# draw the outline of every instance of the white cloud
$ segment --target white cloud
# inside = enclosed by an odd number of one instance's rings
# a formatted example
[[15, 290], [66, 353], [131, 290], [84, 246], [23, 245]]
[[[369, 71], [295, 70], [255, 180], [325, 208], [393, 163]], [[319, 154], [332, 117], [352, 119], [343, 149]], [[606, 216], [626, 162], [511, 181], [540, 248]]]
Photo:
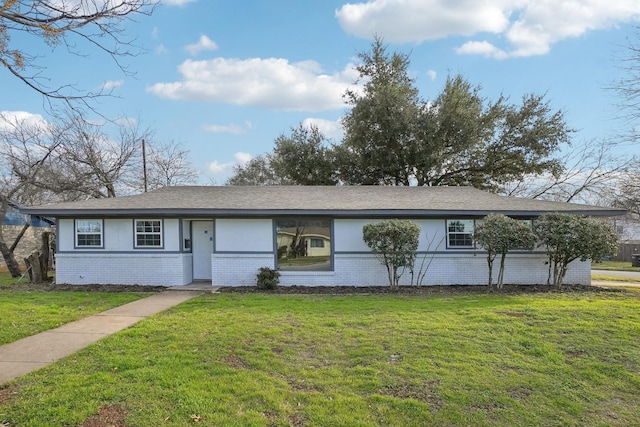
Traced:
[[255, 106], [274, 110], [301, 111], [317, 111], [343, 108], [345, 105], [342, 96], [347, 88], [351, 86], [358, 74], [350, 63], [343, 71], [331, 75], [322, 73], [320, 65], [312, 61], [306, 61], [299, 63], [291, 63], [285, 59], [271, 58], [263, 59], [259, 58], [243, 59], [216, 58], [202, 61], [187, 60], [179, 66], [179, 71], [182, 75], [182, 81], [170, 83], [156, 83], [146, 90], [162, 98], [177, 100], [193, 100], [249, 106]]
[[102, 89], [107, 91], [112, 90], [121, 86], [124, 84], [124, 80], [119, 80], [115, 81], [109, 80], [110, 81], [105, 81], [102, 86]]
[[437, 72], [434, 70], [428, 70], [426, 73], [430, 80], [434, 81], [437, 77]]
[[201, 36], [197, 43], [188, 45], [184, 48], [193, 56], [197, 55], [200, 51], [208, 50], [213, 51], [219, 49], [215, 42], [205, 35], [201, 35]]
[[312, 125], [317, 127], [320, 132], [327, 138], [336, 141], [341, 141], [344, 135], [344, 129], [342, 125], [339, 120], [333, 121], [324, 119], [314, 118], [307, 118], [303, 120], [302, 125], [307, 128], [310, 128]]
[[168, 53], [169, 51], [162, 43], [155, 48], [155, 53], [159, 55], [162, 55]]
[[237, 152], [234, 156], [238, 164], [242, 165], [243, 166], [247, 164], [252, 158], [251, 154], [241, 152]]
[[487, 32], [496, 33], [504, 31], [508, 26], [510, 20], [501, 6], [508, 1], [465, 0], [453, 2], [448, 0], [374, 0], [364, 3], [346, 4], [336, 11], [336, 16], [341, 26], [346, 32], [366, 39], [378, 34], [391, 42], [420, 42], [443, 38], [453, 35], [471, 36], [479, 32]]
[[460, 47], [455, 50], [459, 54], [479, 54], [488, 57], [492, 57], [498, 59], [503, 59], [507, 57], [507, 53], [496, 47], [490, 43], [486, 41], [476, 42], [478, 41], [469, 41], [464, 44]]
[[221, 163], [216, 160], [208, 164], [208, 171], [215, 175], [227, 175], [232, 173], [234, 166], [238, 164], [242, 166], [249, 162], [252, 158], [250, 154], [242, 152], [238, 152], [234, 154], [235, 161], [226, 163]]
[[205, 131], [216, 133], [244, 134], [247, 133], [250, 128], [252, 128], [252, 124], [249, 122], [245, 122], [244, 125], [238, 125], [233, 123], [228, 125], [208, 124], [202, 126]]
[[24, 123], [37, 128], [45, 129], [49, 123], [39, 114], [35, 114], [24, 111], [0, 111], [0, 130], [8, 130], [20, 124]]
[[412, 42], [416, 43], [453, 36], [471, 37], [486, 34], [505, 42], [504, 47], [497, 46], [487, 40], [470, 40], [462, 44], [456, 51], [461, 54], [478, 54], [498, 59], [543, 55], [549, 52], [553, 44], [569, 38], [582, 36], [589, 31], [605, 29], [624, 23], [638, 22], [640, 18], [640, 2], [633, 0], [604, 1], [600, 0], [464, 0], [453, 2], [446, 0], [372, 0], [365, 3], [346, 4], [336, 12], [336, 16], [344, 31], [367, 39], [377, 34], [390, 42]]

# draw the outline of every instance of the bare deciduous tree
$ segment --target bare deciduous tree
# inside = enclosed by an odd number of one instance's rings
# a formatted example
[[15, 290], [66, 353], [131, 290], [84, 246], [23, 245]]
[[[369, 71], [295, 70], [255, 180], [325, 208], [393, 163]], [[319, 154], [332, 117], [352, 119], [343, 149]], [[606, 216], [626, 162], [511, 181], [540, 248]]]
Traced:
[[[118, 137], [110, 137], [106, 127], [112, 123], [102, 125], [89, 122], [71, 112], [65, 119], [59, 119], [55, 122], [35, 121], [0, 115], [0, 224], [11, 206], [40, 204], [59, 201], [69, 201], [91, 198], [113, 197], [138, 191], [142, 187], [141, 139], [148, 138], [152, 131], [140, 127], [137, 121], [129, 121], [118, 127]], [[173, 142], [152, 152], [152, 176], [164, 176], [155, 180], [155, 186], [180, 184], [195, 178], [196, 174], [190, 166], [187, 159], [188, 152]], [[9, 243], [0, 229], [0, 251], [14, 277], [21, 273], [13, 252], [24, 232], [30, 226], [27, 222], [22, 234]]]
[[555, 175], [548, 174], [529, 177], [521, 181], [509, 183], [502, 188], [502, 193], [511, 196], [569, 202], [595, 203], [608, 204], [612, 202], [611, 197], [617, 184], [633, 164], [634, 159], [616, 154], [617, 145], [604, 140], [602, 141], [592, 141], [565, 151], [563, 158], [563, 169]]
[[626, 174], [625, 173], [619, 183], [618, 191], [615, 195], [615, 205], [622, 208], [627, 209], [634, 219], [637, 220], [640, 216], [640, 161], [636, 161]]
[[138, 15], [151, 15], [159, 0], [80, 0], [68, 1], [46, 0], [0, 0], [0, 64], [10, 73], [28, 86], [49, 100], [61, 100], [70, 105], [76, 105], [78, 101], [88, 107], [88, 100], [106, 94], [102, 92], [83, 91], [65, 82], [57, 83], [50, 87], [50, 76], [46, 75], [46, 68], [41, 62], [43, 53], [27, 51], [24, 46], [16, 45], [20, 41], [34, 38], [51, 49], [53, 54], [58, 46], [64, 47], [65, 53], [80, 56], [88, 56], [86, 49], [96, 49], [111, 57], [123, 72], [128, 73], [127, 68], [122, 64], [121, 59], [128, 56], [134, 56], [142, 51], [135, 44], [135, 39], [126, 35], [124, 29], [124, 23]]
[[147, 147], [147, 157], [146, 161], [147, 165], [148, 189], [154, 189], [169, 186], [193, 184], [197, 182], [200, 175], [198, 171], [189, 160], [189, 151], [179, 142], [173, 140], [165, 143], [157, 143], [152, 141]]
[[640, 26], [636, 34], [636, 40], [628, 40], [625, 54], [618, 59], [620, 63], [619, 67], [624, 76], [612, 82], [609, 88], [615, 92], [619, 98], [618, 106], [621, 112], [619, 116], [623, 123], [624, 131], [622, 137], [626, 140], [633, 142], [640, 138], [640, 131], [637, 125], [640, 120], [640, 40]]
[[57, 168], [64, 169], [70, 180], [75, 182], [88, 197], [100, 198], [109, 197], [130, 193], [134, 191], [132, 183], [139, 179], [138, 171], [141, 171], [140, 154], [141, 141], [149, 136], [150, 130], [140, 128], [137, 121], [129, 121], [124, 125], [118, 127], [119, 134], [117, 138], [110, 137], [102, 126], [90, 123], [81, 117], [72, 116], [68, 119], [69, 125], [68, 138], [62, 146], [59, 154]]
[[[24, 119], [14, 119], [0, 115], [0, 121], [3, 125], [0, 129], [0, 225], [10, 208], [22, 203], [27, 203], [48, 198], [47, 190], [33, 185], [34, 182], [40, 179], [40, 174], [49, 167], [56, 152], [64, 140], [64, 129], [46, 124], [29, 122]], [[4, 229], [0, 226], [0, 251], [12, 276], [17, 278], [21, 274], [19, 264], [15, 258], [14, 251], [17, 245], [30, 225], [28, 220], [19, 234], [10, 242], [5, 235]]]

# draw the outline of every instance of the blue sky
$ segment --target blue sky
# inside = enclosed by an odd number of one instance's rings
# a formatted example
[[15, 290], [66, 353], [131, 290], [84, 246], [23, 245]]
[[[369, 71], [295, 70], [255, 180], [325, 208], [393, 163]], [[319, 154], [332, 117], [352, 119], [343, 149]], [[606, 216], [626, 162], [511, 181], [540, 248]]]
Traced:
[[[95, 106], [105, 117], [127, 117], [155, 130], [156, 141], [177, 140], [190, 150], [192, 163], [202, 172], [202, 182], [224, 183], [233, 165], [272, 149], [274, 139], [301, 123], [315, 123], [328, 136], [339, 142], [341, 137], [339, 121], [346, 111], [341, 95], [354, 82], [356, 54], [369, 49], [374, 34], [383, 37], [390, 50], [410, 53], [411, 71], [422, 98], [428, 100], [437, 96], [449, 74], [461, 74], [472, 83], [483, 86], [482, 95], [494, 100], [502, 93], [516, 102], [526, 93], [546, 93], [553, 107], [565, 111], [568, 124], [578, 130], [574, 144], [612, 137], [619, 131], [615, 94], [605, 89], [619, 74], [620, 57], [625, 54], [626, 39], [638, 40], [634, 25], [640, 24], [640, 2], [633, 0], [382, 0], [349, 3], [333, 0], [246, 0], [240, 1], [198, 0], [165, 0], [150, 17], [140, 16], [125, 25], [126, 33], [147, 49], [147, 53], [123, 60], [135, 76], [126, 76], [107, 55], [80, 45], [87, 57], [70, 56], [61, 46], [52, 50], [32, 40], [15, 39], [27, 51], [37, 53], [45, 75], [51, 77], [51, 85], [72, 83], [80, 88], [93, 90], [107, 84], [117, 97], [103, 99]], [[47, 117], [41, 97], [0, 68], [0, 112], [21, 117]]]

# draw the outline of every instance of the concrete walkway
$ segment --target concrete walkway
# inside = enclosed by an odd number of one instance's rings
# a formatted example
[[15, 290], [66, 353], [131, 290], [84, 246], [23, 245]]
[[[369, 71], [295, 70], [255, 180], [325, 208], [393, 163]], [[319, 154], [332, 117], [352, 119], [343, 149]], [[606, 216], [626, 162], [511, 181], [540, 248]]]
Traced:
[[0, 346], [0, 385], [15, 378], [53, 363], [80, 350], [102, 338], [126, 328], [141, 320], [202, 294], [198, 291], [176, 291], [168, 290], [64, 325], [55, 329], [50, 330]]

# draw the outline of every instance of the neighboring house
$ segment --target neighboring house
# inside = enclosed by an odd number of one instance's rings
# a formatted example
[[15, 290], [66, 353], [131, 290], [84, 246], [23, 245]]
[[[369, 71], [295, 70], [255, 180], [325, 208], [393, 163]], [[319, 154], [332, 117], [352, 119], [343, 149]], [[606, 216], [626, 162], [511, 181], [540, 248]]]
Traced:
[[[22, 265], [24, 259], [30, 255], [33, 251], [39, 249], [42, 243], [41, 238], [42, 232], [47, 231], [51, 232], [54, 231], [55, 220], [49, 218], [21, 213], [17, 204], [10, 202], [9, 209], [6, 214], [1, 223], [3, 235], [7, 244], [11, 245], [27, 223], [31, 224], [20, 240], [14, 252], [17, 261]], [[0, 268], [6, 268], [6, 263], [0, 255]]]
[[[57, 217], [57, 282], [73, 284], [109, 284], [184, 285], [197, 280], [211, 281], [213, 285], [255, 285], [257, 269], [264, 266], [280, 270], [281, 285], [352, 285], [359, 286], [388, 284], [386, 272], [362, 240], [362, 229], [365, 224], [389, 218], [410, 219], [421, 227], [418, 266], [431, 264], [422, 284], [483, 284], [487, 277], [485, 252], [476, 246], [472, 238], [475, 223], [492, 211], [523, 220], [533, 220], [547, 211], [602, 216], [623, 215], [623, 210], [573, 204], [504, 197], [467, 187], [405, 187], [359, 186], [329, 187], [278, 186], [254, 187], [236, 186], [202, 187], [168, 187], [135, 196], [91, 200], [22, 209], [24, 213]], [[513, 252], [508, 255], [504, 282], [515, 284], [546, 284], [548, 272], [547, 257], [543, 250]], [[590, 265], [589, 261], [572, 263], [564, 283], [590, 284]], [[296, 254], [287, 253], [296, 234], [302, 245]], [[411, 284], [411, 276], [406, 273], [400, 284]]]
[[635, 215], [628, 213], [626, 215], [612, 218], [608, 221], [615, 229], [619, 236], [619, 248], [618, 253], [613, 256], [612, 259], [618, 261], [626, 261], [631, 262], [634, 256], [640, 255], [640, 223]]

